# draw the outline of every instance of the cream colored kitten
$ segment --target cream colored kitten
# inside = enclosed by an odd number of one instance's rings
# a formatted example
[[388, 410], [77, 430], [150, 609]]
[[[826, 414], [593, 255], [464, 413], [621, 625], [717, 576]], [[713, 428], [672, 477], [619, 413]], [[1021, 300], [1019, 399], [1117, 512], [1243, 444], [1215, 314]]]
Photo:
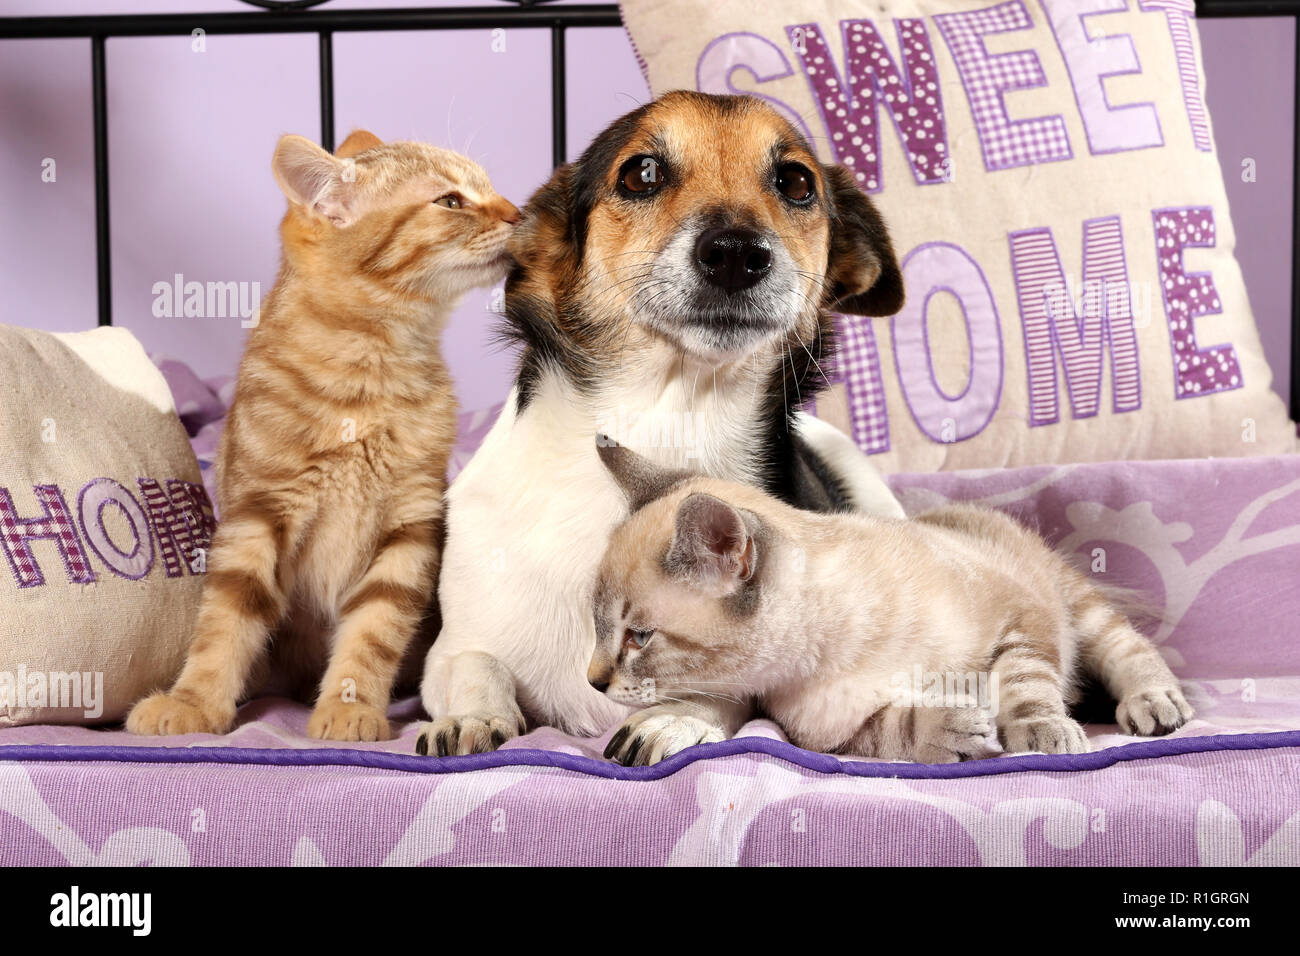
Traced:
[[[1033, 534], [1002, 514], [970, 506], [945, 507], [910, 520], [799, 511], [749, 486], [661, 469], [627, 449], [601, 442], [600, 455], [632, 502], [634, 513], [613, 535], [600, 568], [594, 611], [598, 643], [587, 675], [593, 685], [618, 702], [641, 708], [688, 693], [754, 697], [799, 746], [821, 751], [938, 763], [990, 755], [995, 732], [1006, 751], [1086, 752], [1089, 739], [1066, 711], [1081, 671], [1095, 675], [1118, 701], [1117, 720], [1126, 733], [1162, 736], [1193, 716], [1176, 680], [1156, 650], [1094, 585]], [[634, 763], [655, 762], [656, 754], [637, 754]]]

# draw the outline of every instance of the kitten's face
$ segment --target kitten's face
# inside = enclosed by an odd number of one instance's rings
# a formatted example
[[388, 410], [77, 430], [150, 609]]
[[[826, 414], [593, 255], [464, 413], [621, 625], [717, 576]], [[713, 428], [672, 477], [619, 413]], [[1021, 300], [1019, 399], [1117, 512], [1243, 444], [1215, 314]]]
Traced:
[[277, 179], [304, 221], [311, 242], [326, 250], [335, 261], [351, 262], [363, 277], [394, 292], [429, 298], [449, 298], [502, 279], [511, 261], [506, 246], [520, 215], [516, 207], [496, 193], [486, 172], [467, 157], [419, 142], [382, 143], [370, 133], [358, 132], [349, 137], [335, 157], [299, 136], [282, 138], [273, 165]]
[[754, 514], [734, 508], [709, 493], [689, 490], [701, 482], [689, 482], [687, 487], [644, 506], [614, 532], [600, 568], [593, 610], [598, 643], [588, 671], [588, 681], [615, 701], [640, 708], [691, 692], [734, 696], [754, 683], [758, 664], [750, 650], [760, 602], [761, 576], [758, 571], [764, 531]]

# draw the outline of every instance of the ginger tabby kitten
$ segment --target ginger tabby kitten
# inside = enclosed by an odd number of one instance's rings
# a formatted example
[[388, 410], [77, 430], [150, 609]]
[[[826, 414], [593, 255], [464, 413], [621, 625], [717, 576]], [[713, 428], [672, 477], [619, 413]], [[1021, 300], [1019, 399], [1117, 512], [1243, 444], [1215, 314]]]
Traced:
[[465, 291], [501, 280], [509, 265], [505, 246], [520, 212], [494, 191], [484, 170], [461, 155], [416, 142], [382, 143], [369, 132], [355, 131], [333, 156], [301, 136], [284, 136], [275, 150], [272, 171], [290, 203], [281, 225], [283, 257], [279, 275], [246, 346], [218, 457], [218, 499], [222, 518], [211, 547], [206, 581], [189, 656], [175, 685], [136, 704], [126, 726], [136, 734], [224, 733], [232, 726], [238, 701], [266, 675], [300, 691], [319, 678], [319, 694], [307, 728], [313, 738], [376, 741], [390, 736], [386, 713], [392, 686], [436, 584], [446, 466], [457, 428], [453, 386], [439, 350], [441, 331]]

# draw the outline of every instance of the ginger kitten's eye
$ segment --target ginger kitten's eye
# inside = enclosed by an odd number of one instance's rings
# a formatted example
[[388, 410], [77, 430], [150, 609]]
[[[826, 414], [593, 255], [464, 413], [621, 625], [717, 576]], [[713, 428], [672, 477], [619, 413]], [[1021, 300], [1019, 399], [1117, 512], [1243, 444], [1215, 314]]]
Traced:
[[638, 630], [631, 628], [626, 628], [624, 635], [623, 645], [625, 649], [640, 649], [645, 647], [655, 633], [654, 629], [644, 630]]
[[434, 204], [450, 209], [461, 209], [468, 208], [471, 204], [460, 193], [452, 192], [434, 200]]
[[777, 170], [775, 184], [777, 189], [785, 198], [797, 204], [805, 204], [811, 200], [814, 190], [814, 182], [811, 172], [803, 166], [797, 163], [784, 163]]
[[619, 191], [626, 195], [641, 197], [655, 193], [665, 182], [664, 165], [656, 156], [640, 155], [627, 160], [620, 169], [618, 180]]

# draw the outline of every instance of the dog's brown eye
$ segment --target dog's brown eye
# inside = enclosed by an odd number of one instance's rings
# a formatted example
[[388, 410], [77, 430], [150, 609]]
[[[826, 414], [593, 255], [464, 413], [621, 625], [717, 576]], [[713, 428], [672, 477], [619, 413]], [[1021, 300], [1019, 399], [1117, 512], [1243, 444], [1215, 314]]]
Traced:
[[656, 157], [644, 155], [634, 157], [626, 162], [620, 170], [619, 183], [624, 191], [638, 196], [651, 194], [663, 185], [665, 179], [663, 165]]
[[804, 166], [794, 163], [786, 163], [777, 169], [776, 186], [779, 192], [788, 199], [794, 202], [803, 202], [809, 199], [813, 193], [813, 180], [812, 175]]
[[460, 209], [465, 208], [470, 204], [458, 193], [453, 192], [445, 195], [434, 200], [434, 204], [438, 205], [451, 209]]

